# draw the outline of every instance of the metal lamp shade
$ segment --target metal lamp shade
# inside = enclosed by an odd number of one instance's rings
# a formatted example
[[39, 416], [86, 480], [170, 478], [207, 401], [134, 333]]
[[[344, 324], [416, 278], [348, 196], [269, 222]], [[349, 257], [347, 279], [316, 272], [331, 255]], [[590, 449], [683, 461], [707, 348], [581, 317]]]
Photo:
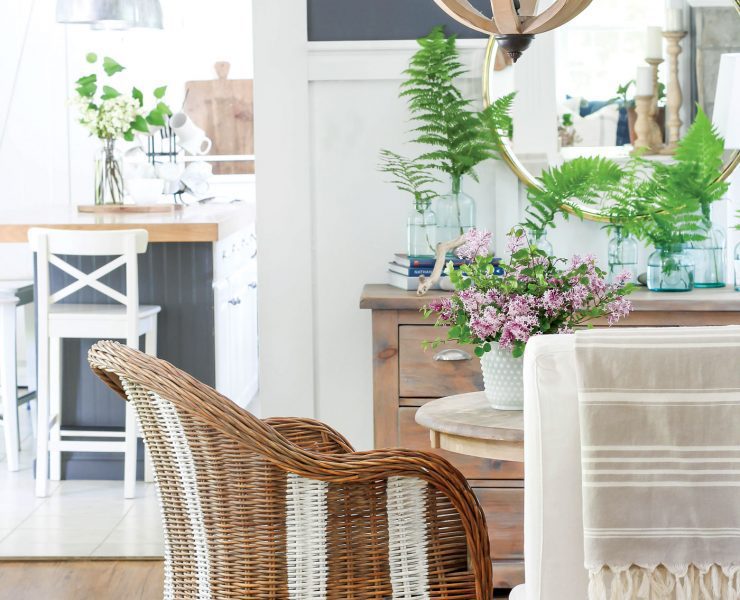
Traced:
[[159, 0], [57, 0], [56, 22], [68, 24], [87, 24], [97, 29], [126, 29], [134, 27], [162, 28], [162, 14]]

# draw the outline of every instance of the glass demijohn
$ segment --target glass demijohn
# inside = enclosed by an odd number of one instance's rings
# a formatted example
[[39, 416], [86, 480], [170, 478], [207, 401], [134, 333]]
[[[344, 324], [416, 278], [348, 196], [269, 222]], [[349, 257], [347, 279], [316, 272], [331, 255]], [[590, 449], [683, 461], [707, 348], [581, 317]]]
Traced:
[[695, 264], [695, 276], [694, 285], [698, 288], [706, 288], [725, 287], [725, 253], [726, 243], [724, 233], [718, 229], [711, 228], [706, 231], [706, 238], [699, 242], [692, 243], [688, 251]]
[[422, 203], [414, 202], [408, 216], [407, 223], [407, 252], [409, 256], [424, 257], [435, 257], [437, 240], [436, 219], [435, 213], [431, 209], [429, 203]]
[[463, 192], [461, 178], [452, 177], [451, 192], [436, 198], [434, 212], [436, 216], [437, 228], [437, 242], [444, 242], [456, 239], [476, 225], [476, 208], [474, 199]]
[[529, 238], [529, 243], [533, 246], [547, 254], [549, 256], [553, 256], [554, 252], [552, 244], [548, 241], [545, 230], [537, 232], [529, 230], [527, 234]]
[[621, 227], [616, 227], [612, 236], [609, 240], [608, 249], [608, 282], [613, 283], [618, 275], [626, 271], [630, 273], [629, 283], [636, 283], [638, 274], [638, 244], [635, 237], [625, 233]]
[[694, 262], [681, 244], [657, 248], [648, 258], [647, 283], [650, 291], [667, 292], [683, 292], [692, 290], [694, 286]]

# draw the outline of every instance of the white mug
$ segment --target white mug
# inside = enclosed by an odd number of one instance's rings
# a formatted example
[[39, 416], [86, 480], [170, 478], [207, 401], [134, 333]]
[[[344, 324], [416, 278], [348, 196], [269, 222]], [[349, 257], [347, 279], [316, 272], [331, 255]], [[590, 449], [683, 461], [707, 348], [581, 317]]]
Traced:
[[207, 137], [202, 129], [196, 126], [190, 118], [184, 112], [178, 112], [171, 116], [169, 122], [171, 128], [178, 137], [180, 146], [189, 153], [193, 155], [201, 155], [206, 154], [210, 151], [212, 144], [211, 139]]

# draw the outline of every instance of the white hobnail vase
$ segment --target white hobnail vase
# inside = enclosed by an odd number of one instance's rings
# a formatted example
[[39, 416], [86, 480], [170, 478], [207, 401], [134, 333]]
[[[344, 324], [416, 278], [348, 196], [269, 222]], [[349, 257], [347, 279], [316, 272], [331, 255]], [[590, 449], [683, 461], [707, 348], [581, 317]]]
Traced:
[[523, 357], [514, 358], [510, 351], [500, 349], [497, 344], [493, 344], [491, 351], [483, 355], [480, 360], [483, 374], [485, 395], [492, 407], [501, 410], [523, 410]]

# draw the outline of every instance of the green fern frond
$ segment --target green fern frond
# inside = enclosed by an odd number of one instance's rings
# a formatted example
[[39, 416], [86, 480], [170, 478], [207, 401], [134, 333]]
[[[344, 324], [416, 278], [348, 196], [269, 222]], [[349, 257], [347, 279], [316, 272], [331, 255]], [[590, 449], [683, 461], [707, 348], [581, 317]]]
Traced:
[[416, 212], [423, 212], [429, 208], [433, 200], [438, 194], [427, 186], [440, 181], [428, 173], [428, 167], [420, 158], [409, 159], [384, 148], [380, 153], [380, 163], [378, 167], [380, 171], [393, 175], [394, 179], [390, 180], [399, 190], [409, 193], [414, 199]]
[[529, 205], [525, 211], [525, 219], [522, 225], [535, 233], [543, 233], [547, 227], [554, 227], [554, 219], [557, 214], [561, 214], [567, 219], [569, 215], [567, 208], [582, 219], [582, 206], [593, 205], [599, 201], [602, 195], [610, 193], [617, 188], [624, 174], [620, 166], [613, 161], [600, 157], [581, 157], [564, 163], [560, 166], [548, 169], [538, 178], [540, 187], [529, 187], [528, 194]]
[[419, 158], [430, 162], [430, 166], [450, 175], [454, 180], [468, 174], [475, 178], [475, 167], [486, 159], [498, 157], [498, 146], [492, 138], [490, 127], [510, 129], [508, 113], [511, 106], [511, 98], [501, 99], [480, 113], [472, 109], [470, 103], [456, 86], [454, 80], [468, 72], [458, 58], [455, 36], [446, 37], [441, 27], [436, 27], [425, 37], [418, 40], [419, 49], [412, 58], [408, 67], [404, 72], [407, 78], [401, 86], [400, 96], [407, 99], [409, 109], [415, 124], [413, 141], [433, 148]]

